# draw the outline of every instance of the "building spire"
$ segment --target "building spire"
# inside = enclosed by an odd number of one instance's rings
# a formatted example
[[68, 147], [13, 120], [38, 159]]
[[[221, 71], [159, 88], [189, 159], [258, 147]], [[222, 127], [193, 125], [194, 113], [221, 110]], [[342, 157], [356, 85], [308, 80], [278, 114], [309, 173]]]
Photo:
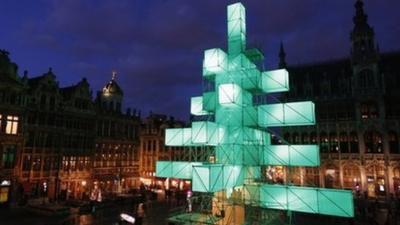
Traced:
[[351, 33], [352, 49], [351, 48], [352, 61], [354, 65], [361, 63], [369, 63], [377, 60], [377, 52], [375, 48], [375, 37], [373, 28], [369, 25], [367, 20], [368, 16], [364, 11], [364, 2], [361, 0], [356, 0], [354, 5], [355, 9], [355, 14], [353, 18], [354, 27]]
[[114, 69], [112, 72], [112, 80], [115, 80], [117, 75], [117, 73]]
[[280, 44], [279, 59], [279, 67], [280, 69], [285, 68], [287, 67], [286, 60], [286, 54], [284, 50], [284, 47], [282, 42], [282, 40]]
[[367, 24], [367, 20], [368, 16], [364, 13], [364, 4], [362, 0], [357, 0], [354, 6], [355, 6], [356, 12], [355, 16], [353, 17], [353, 21], [356, 26], [359, 25], [365, 25]]

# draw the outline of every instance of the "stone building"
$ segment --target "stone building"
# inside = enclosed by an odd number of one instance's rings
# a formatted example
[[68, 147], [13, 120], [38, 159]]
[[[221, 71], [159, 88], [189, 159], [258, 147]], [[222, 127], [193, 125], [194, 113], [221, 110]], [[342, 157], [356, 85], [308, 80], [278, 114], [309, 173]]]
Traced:
[[99, 94], [97, 99], [93, 100], [89, 84], [85, 78], [76, 84], [68, 87], [60, 87], [55, 75], [51, 69], [39, 77], [28, 78], [26, 71], [21, 79], [17, 72], [18, 66], [10, 61], [8, 52], [1, 50], [0, 55], [0, 182], [0, 203], [16, 202], [24, 198], [46, 198], [51, 199], [88, 198], [93, 189], [98, 189], [104, 192], [121, 192], [138, 185], [138, 165], [137, 150], [140, 119], [137, 113], [129, 110], [125, 113], [121, 112], [123, 96], [122, 92], [115, 80], [115, 73], [112, 79]]
[[16, 198], [18, 178], [20, 174], [16, 167], [21, 160], [21, 153], [23, 149], [23, 141], [24, 139], [22, 134], [23, 128], [21, 121], [25, 114], [24, 109], [27, 99], [24, 94], [25, 92], [25, 85], [26, 79], [21, 79], [17, 74], [17, 65], [9, 60], [9, 53], [4, 50], [0, 50], [0, 205], [9, 202], [11, 198]]
[[275, 136], [275, 142], [283, 142], [277, 137], [281, 136], [291, 144], [319, 144], [321, 153], [321, 169], [305, 168], [292, 168], [290, 172], [283, 168], [274, 168], [286, 181], [301, 184], [313, 184], [317, 186], [351, 189], [359, 193], [366, 193], [369, 197], [386, 196], [392, 194], [400, 195], [400, 149], [399, 145], [400, 123], [400, 52], [380, 53], [379, 48], [375, 41], [374, 29], [368, 23], [362, 1], [356, 1], [355, 6], [356, 12], [353, 19], [354, 27], [350, 34], [351, 48], [349, 58], [305, 65], [291, 65], [286, 63], [284, 49], [281, 45], [279, 68], [288, 68], [290, 75], [290, 93], [280, 96], [284, 102], [307, 100], [315, 101], [317, 122], [316, 126], [283, 128]]
[[145, 186], [165, 186], [165, 180], [155, 177], [155, 165], [158, 160], [172, 160], [173, 158], [180, 157], [176, 154], [180, 154], [182, 152], [180, 148], [176, 147], [165, 146], [165, 129], [168, 128], [179, 127], [183, 127], [184, 123], [180, 121], [176, 121], [174, 118], [166, 116], [166, 115], [150, 113], [150, 115], [144, 119], [141, 126], [140, 139], [140, 148], [139, 152], [140, 156], [139, 162], [140, 180]]
[[94, 150], [95, 133], [93, 130], [95, 121], [94, 117], [95, 113], [91, 99], [91, 95], [88, 82], [84, 78], [76, 85], [60, 88], [54, 73], [50, 70], [46, 73], [37, 77], [27, 79], [26, 85], [28, 100], [25, 109], [25, 116], [23, 122], [24, 147], [22, 153], [21, 162], [16, 168], [21, 171], [19, 179], [23, 187], [24, 193], [33, 197], [48, 197], [52, 199], [64, 199], [68, 197], [78, 197], [83, 191], [81, 184], [90, 179], [91, 164], [90, 158]]
[[139, 140], [140, 119], [139, 112], [128, 108], [125, 113], [121, 112], [123, 97], [123, 92], [116, 81], [116, 73], [114, 72], [111, 80], [106, 84], [102, 90], [97, 93], [96, 104], [97, 132], [96, 145], [93, 163], [93, 168], [92, 177], [95, 185], [99, 188], [108, 192], [115, 192], [128, 191], [130, 188], [139, 186]]

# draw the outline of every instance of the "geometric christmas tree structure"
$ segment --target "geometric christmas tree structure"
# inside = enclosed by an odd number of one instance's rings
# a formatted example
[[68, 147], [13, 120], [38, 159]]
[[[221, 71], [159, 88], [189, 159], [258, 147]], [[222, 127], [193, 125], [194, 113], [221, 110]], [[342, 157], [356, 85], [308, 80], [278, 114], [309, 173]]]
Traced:
[[[261, 182], [261, 167], [271, 165], [316, 167], [320, 166], [319, 149], [318, 145], [271, 145], [271, 135], [269, 131], [271, 127], [315, 125], [314, 103], [309, 101], [301, 102], [277, 103], [260, 105], [254, 104], [253, 96], [261, 93], [268, 94], [289, 91], [289, 73], [284, 69], [269, 71], [261, 71], [255, 64], [250, 50], [246, 50], [246, 41], [245, 8], [240, 2], [228, 6], [228, 48], [227, 52], [219, 48], [204, 51], [203, 72], [203, 79], [214, 85], [214, 89], [196, 97], [191, 98], [191, 114], [199, 116], [211, 115], [212, 121], [200, 121], [192, 122], [191, 128], [180, 128], [166, 129], [165, 142], [166, 146], [207, 146], [215, 150], [215, 162], [158, 161], [156, 165], [156, 177], [187, 179], [192, 181], [192, 188], [193, 192], [209, 193], [213, 196], [225, 195], [228, 200], [234, 191], [239, 190], [242, 204], [258, 207], [346, 217], [354, 217], [353, 200], [352, 191], [287, 185], [270, 184]], [[229, 207], [225, 205], [224, 214], [231, 213], [235, 218], [230, 221], [224, 220], [215, 220], [208, 223], [225, 224], [244, 224], [245, 206]], [[240, 211], [242, 216], [234, 216], [234, 211]]]

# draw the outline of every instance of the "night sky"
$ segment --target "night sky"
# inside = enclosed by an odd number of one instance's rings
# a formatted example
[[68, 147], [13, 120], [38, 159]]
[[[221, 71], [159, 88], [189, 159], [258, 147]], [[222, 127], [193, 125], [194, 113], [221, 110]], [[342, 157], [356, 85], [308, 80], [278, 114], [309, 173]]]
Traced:
[[[74, 84], [86, 77], [89, 81], [94, 92], [102, 88], [111, 77], [112, 69], [118, 72], [117, 81], [124, 90], [125, 107], [139, 108], [145, 116], [150, 111], [157, 113], [164, 113], [183, 119], [188, 119], [190, 107], [190, 97], [200, 95], [201, 91], [202, 64], [203, 50], [216, 47], [226, 48], [226, 5], [237, 1], [209, 0], [59, 0], [0, 0], [0, 49], [8, 50], [13, 61], [19, 65], [19, 74], [28, 69], [30, 77], [41, 75], [51, 66], [62, 87]], [[348, 57], [350, 48], [349, 33], [353, 26], [354, 0], [248, 0], [243, 2], [247, 10], [247, 35], [249, 44], [261, 46], [265, 54], [265, 64], [268, 69], [276, 68], [280, 40], [285, 44], [288, 64], [310, 63], [344, 57]], [[400, 0], [365, 0], [365, 10], [369, 16], [369, 22], [374, 28], [381, 52], [400, 50]]]

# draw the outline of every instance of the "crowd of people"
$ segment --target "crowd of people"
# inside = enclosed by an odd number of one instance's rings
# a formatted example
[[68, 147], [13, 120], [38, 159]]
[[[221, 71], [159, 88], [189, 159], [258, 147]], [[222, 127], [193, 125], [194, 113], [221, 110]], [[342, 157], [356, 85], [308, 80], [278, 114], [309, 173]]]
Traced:
[[380, 199], [376, 198], [374, 199], [368, 198], [364, 195], [359, 195], [355, 200], [355, 210], [356, 220], [370, 225], [382, 224], [383, 221], [385, 225], [400, 225], [400, 198], [392, 195], [387, 199]]

